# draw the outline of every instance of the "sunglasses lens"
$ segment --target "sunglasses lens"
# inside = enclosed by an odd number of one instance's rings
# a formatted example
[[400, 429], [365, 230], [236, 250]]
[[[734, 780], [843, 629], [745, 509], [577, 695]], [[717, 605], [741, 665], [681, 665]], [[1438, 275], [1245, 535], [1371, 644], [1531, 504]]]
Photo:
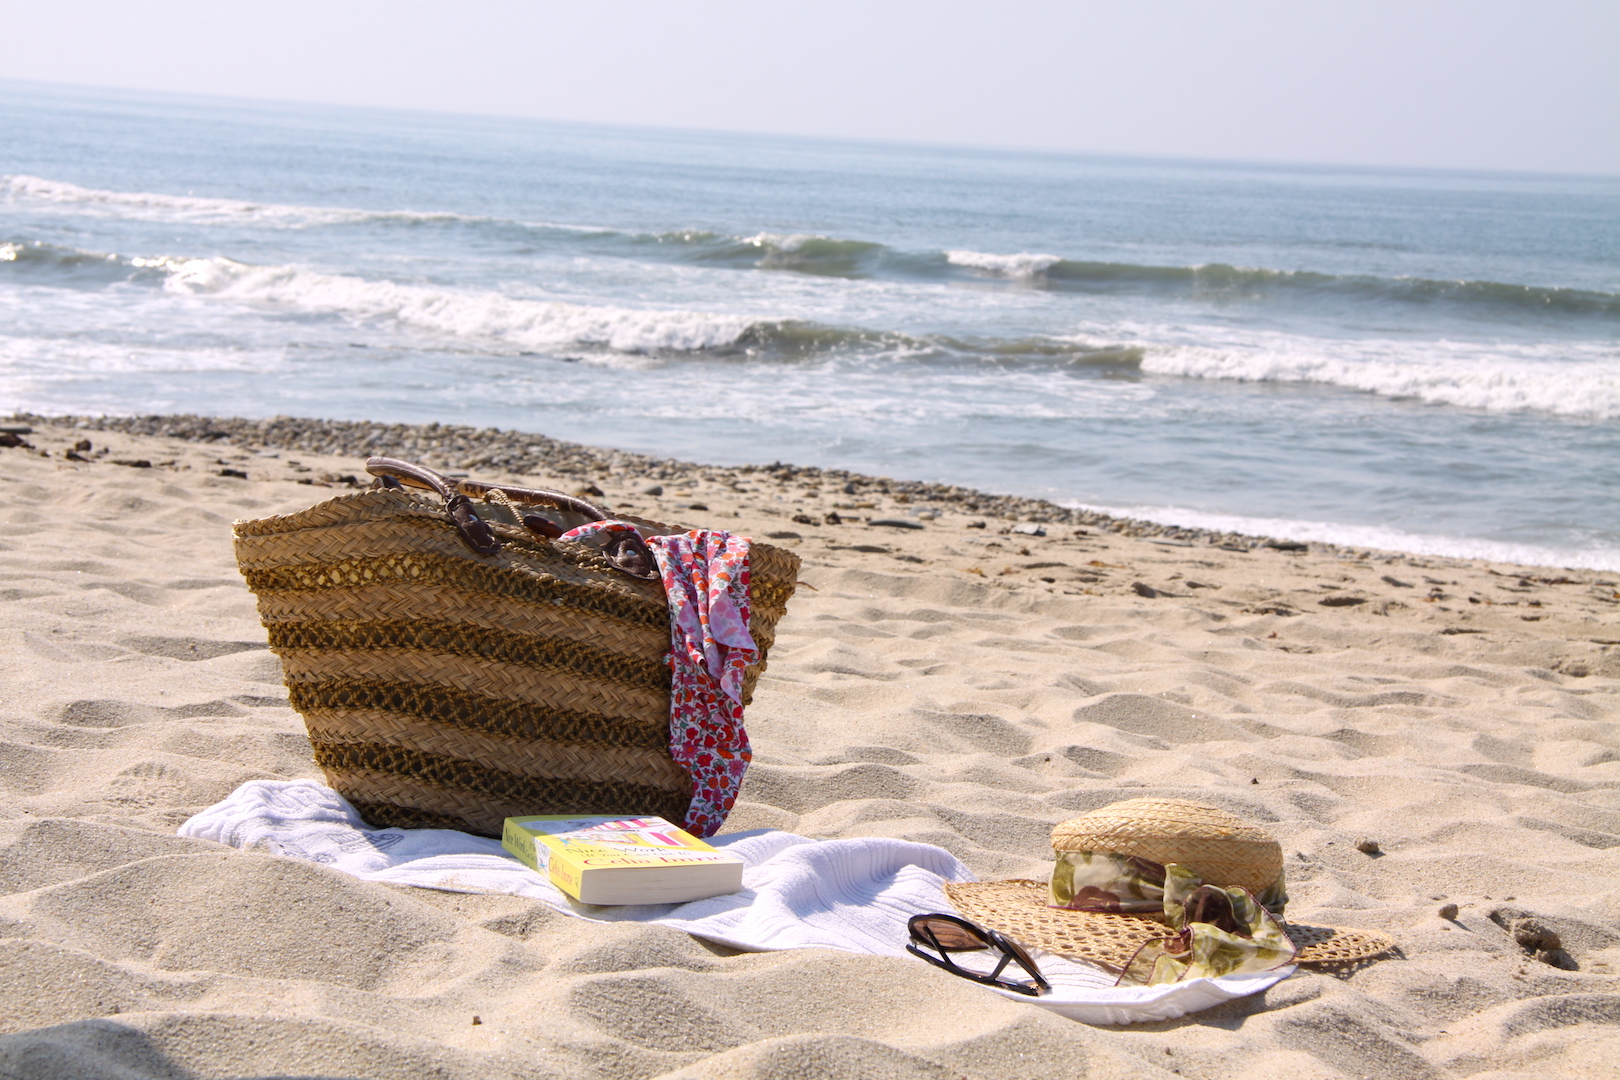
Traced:
[[961, 951], [987, 948], [990, 944], [983, 937], [949, 919], [937, 917], [924, 917], [912, 920], [911, 927], [913, 934], [923, 937], [947, 951]]
[[1010, 954], [1028, 970], [1033, 971], [1038, 970], [1033, 959], [1023, 946], [1008, 938], [998, 935], [997, 944]]

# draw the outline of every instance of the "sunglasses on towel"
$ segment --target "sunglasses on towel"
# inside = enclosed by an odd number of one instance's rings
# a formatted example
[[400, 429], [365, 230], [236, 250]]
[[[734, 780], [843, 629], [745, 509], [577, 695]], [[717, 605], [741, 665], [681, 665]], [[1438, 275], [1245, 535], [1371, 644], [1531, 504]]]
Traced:
[[[996, 931], [985, 929], [957, 916], [936, 913], [913, 916], [908, 923], [910, 938], [907, 951], [955, 975], [983, 984], [1031, 996], [1038, 996], [1051, 990], [1050, 985], [1040, 972], [1034, 960], [1022, 946]], [[957, 962], [956, 956], [979, 952], [989, 953], [971, 966]], [[1004, 978], [1003, 973], [1013, 964], [1029, 976], [1027, 980]]]

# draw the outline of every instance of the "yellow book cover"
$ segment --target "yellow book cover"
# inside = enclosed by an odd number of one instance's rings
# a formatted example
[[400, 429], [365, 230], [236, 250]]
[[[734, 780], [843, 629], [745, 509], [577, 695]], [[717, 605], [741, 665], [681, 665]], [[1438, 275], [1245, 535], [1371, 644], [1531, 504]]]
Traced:
[[542, 815], [506, 819], [502, 846], [526, 864], [549, 877], [553, 884], [581, 902], [596, 904], [640, 904], [685, 902], [739, 891], [744, 862], [738, 857], [716, 849], [662, 818], [567, 815]]

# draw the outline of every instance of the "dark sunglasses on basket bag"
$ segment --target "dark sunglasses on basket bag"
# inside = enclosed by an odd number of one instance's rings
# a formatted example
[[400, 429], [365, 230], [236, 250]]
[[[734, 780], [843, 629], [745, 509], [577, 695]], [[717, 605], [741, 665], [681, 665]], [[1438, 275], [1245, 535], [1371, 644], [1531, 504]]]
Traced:
[[[910, 940], [907, 951], [953, 974], [973, 981], [1030, 996], [1037, 996], [1050, 991], [1051, 987], [1028, 952], [1016, 942], [995, 931], [985, 929], [957, 916], [934, 913], [914, 916], [908, 922]], [[992, 970], [984, 972], [957, 964], [951, 954], [988, 950], [996, 961]], [[1029, 976], [1029, 980], [1017, 980], [1001, 977], [1010, 965], [1017, 965]]]

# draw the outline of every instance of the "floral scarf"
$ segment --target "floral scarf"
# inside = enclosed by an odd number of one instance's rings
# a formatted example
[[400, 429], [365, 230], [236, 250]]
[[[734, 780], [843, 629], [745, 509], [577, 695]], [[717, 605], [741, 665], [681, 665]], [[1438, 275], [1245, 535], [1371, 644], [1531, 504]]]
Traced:
[[1185, 979], [1270, 970], [1291, 963], [1297, 951], [1279, 919], [1288, 898], [1281, 878], [1257, 898], [1244, 888], [1225, 888], [1204, 884], [1194, 873], [1177, 864], [1164, 865], [1114, 852], [1060, 852], [1052, 877], [1050, 906], [1086, 911], [1122, 913], [1162, 917], [1172, 933], [1145, 943], [1123, 970], [1118, 982], [1151, 985], [1179, 982]]
[[[693, 797], [682, 827], [698, 837], [709, 837], [719, 830], [733, 805], [752, 752], [743, 724], [742, 685], [746, 668], [759, 659], [759, 651], [749, 631], [749, 540], [723, 531], [693, 530], [683, 534], [649, 537], [647, 543], [658, 564], [670, 607], [671, 650], [667, 658], [671, 668], [670, 750], [693, 780]], [[593, 522], [564, 534], [560, 539], [581, 540], [601, 533], [635, 529], [625, 522]]]

